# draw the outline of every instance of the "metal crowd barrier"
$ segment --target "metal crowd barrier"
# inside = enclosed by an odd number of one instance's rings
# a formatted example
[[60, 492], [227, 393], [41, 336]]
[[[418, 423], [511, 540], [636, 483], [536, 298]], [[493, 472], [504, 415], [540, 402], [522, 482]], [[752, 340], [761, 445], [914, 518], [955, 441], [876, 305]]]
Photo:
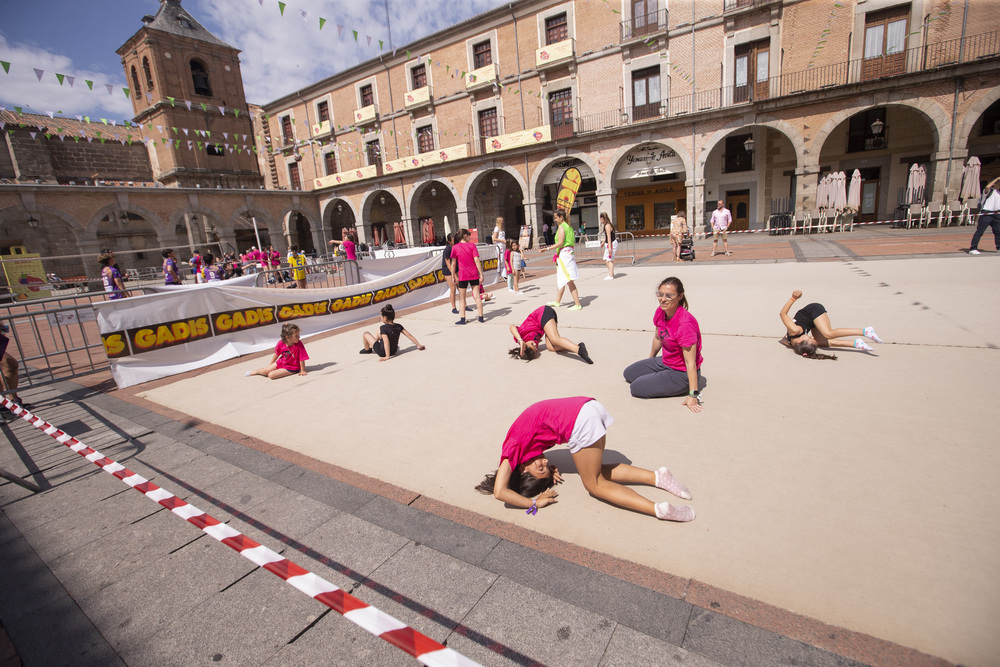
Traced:
[[[305, 266], [307, 288], [326, 288], [339, 287], [357, 284], [361, 282], [360, 270], [357, 261], [340, 258], [310, 263]], [[294, 278], [295, 269], [283, 264], [277, 269], [270, 269], [256, 272], [255, 287], [290, 289], [296, 286]]]
[[[601, 234], [591, 235], [577, 236], [577, 243], [575, 247], [575, 254], [578, 262], [585, 260], [595, 259], [603, 262], [603, 249], [600, 242]], [[615, 264], [628, 258], [634, 266], [636, 260], [635, 237], [632, 232], [617, 232], [618, 249], [614, 260]]]

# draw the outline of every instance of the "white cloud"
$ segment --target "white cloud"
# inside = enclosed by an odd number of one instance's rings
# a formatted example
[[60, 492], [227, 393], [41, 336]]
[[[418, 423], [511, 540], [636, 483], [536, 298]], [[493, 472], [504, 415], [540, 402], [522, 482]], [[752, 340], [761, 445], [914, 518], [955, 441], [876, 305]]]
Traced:
[[[241, 50], [241, 68], [248, 100], [261, 105], [384, 53], [391, 55], [384, 1], [364, 2], [331, 2], [327, 0], [298, 0], [288, 3], [282, 17], [274, 0], [265, 0], [263, 6], [256, 0], [199, 0], [197, 7], [187, 7], [192, 15], [222, 40]], [[389, 6], [393, 45], [401, 46], [505, 3], [500, 0], [466, 0], [457, 4], [436, 0], [391, 0]], [[319, 17], [327, 19], [323, 29], [319, 29]], [[378, 40], [383, 40], [384, 50], [379, 50]], [[357, 30], [359, 34], [356, 43], [352, 31]], [[307, 19], [303, 19], [301, 11], [307, 12]], [[345, 26], [341, 34], [338, 25]]]
[[[26, 112], [39, 113], [60, 112], [68, 116], [81, 114], [112, 119], [130, 119], [133, 114], [132, 106], [121, 89], [125, 86], [123, 72], [119, 71], [111, 74], [87, 69], [77, 69], [70, 57], [35, 46], [10, 41], [0, 32], [0, 60], [11, 62], [10, 73], [0, 72], [0, 103], [9, 108], [20, 106]], [[75, 78], [72, 88], [67, 80], [60, 86], [55, 73], [71, 75]], [[35, 72], [36, 68], [44, 72], [40, 81]], [[113, 84], [112, 94], [108, 93], [105, 84]], [[85, 80], [94, 81], [93, 89], [88, 88]]]

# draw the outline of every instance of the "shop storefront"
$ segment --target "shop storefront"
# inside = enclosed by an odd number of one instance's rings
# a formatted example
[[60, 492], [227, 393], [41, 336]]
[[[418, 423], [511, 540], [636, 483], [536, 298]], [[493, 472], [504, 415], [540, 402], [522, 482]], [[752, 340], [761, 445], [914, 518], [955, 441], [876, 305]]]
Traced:
[[623, 157], [616, 171], [616, 223], [619, 231], [629, 231], [637, 236], [668, 233], [672, 216], [687, 209], [687, 195], [683, 162], [672, 149], [656, 142], [638, 146]]

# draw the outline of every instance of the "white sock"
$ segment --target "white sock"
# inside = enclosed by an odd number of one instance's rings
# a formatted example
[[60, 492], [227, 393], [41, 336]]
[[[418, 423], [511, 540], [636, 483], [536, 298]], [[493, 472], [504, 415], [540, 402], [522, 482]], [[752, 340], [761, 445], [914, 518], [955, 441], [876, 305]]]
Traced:
[[666, 502], [655, 504], [655, 511], [657, 519], [681, 522], [692, 521], [695, 517], [695, 513], [694, 509], [688, 506], [673, 506]]
[[661, 467], [655, 471], [655, 486], [664, 490], [680, 498], [687, 500], [691, 500], [692, 496], [686, 486], [677, 480], [666, 467]]

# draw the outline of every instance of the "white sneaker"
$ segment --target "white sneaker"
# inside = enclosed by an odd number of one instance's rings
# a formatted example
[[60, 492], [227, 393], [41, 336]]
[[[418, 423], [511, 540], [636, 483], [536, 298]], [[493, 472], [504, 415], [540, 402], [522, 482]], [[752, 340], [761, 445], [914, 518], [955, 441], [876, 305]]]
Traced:
[[973, 255], [978, 255], [982, 254], [976, 249], [970, 249], [968, 253], [968, 254]]
[[604, 280], [612, 280], [615, 278], [612, 276], [608, 276], [604, 277]]

